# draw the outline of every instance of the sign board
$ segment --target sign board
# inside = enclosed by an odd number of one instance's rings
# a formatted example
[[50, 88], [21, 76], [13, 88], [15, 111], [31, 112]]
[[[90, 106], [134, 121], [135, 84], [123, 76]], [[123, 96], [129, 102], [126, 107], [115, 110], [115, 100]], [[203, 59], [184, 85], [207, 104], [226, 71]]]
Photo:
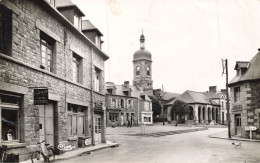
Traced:
[[85, 139], [84, 143], [87, 147], [87, 145], [91, 145], [91, 139], [89, 138], [87, 139]]
[[34, 89], [34, 105], [47, 105], [48, 103], [48, 90], [47, 88], [43, 88], [39, 89], [35, 88], [37, 89]]
[[245, 126], [245, 131], [253, 131], [257, 130], [257, 127], [255, 126]]

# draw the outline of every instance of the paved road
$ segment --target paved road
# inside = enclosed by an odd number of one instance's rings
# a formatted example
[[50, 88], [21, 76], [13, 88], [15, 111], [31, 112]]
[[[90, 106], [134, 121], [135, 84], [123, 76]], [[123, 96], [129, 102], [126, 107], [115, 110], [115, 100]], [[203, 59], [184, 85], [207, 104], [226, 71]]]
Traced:
[[232, 144], [233, 140], [210, 138], [207, 136], [215, 133], [219, 133], [228, 130], [225, 128], [212, 128], [208, 130], [199, 131], [179, 134], [162, 136], [156, 137], [138, 136], [134, 133], [140, 129], [138, 128], [129, 129], [121, 128], [114, 129], [110, 128], [108, 130], [109, 135], [107, 136], [108, 140], [115, 141], [121, 144], [119, 147], [115, 148], [106, 149], [94, 152], [90, 154], [85, 154], [79, 157], [61, 161], [62, 162], [73, 162], [77, 163], [82, 162], [98, 162], [107, 163], [130, 162], [147, 163], [145, 162], [162, 163], [187, 163], [191, 162], [194, 163], [204, 163], [237, 162], [260, 162], [260, 143], [256, 142], [242, 142], [242, 148], [235, 148]]

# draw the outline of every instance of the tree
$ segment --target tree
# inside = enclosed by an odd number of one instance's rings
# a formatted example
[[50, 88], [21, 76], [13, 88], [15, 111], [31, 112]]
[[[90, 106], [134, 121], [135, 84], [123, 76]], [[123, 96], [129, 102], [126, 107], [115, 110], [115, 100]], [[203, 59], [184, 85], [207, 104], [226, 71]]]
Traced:
[[156, 97], [154, 96], [149, 96], [149, 97], [152, 101], [152, 106], [153, 116], [154, 118], [159, 115], [161, 114], [161, 112], [162, 108], [160, 103]]
[[190, 111], [188, 103], [185, 102], [180, 100], [176, 100], [172, 105], [171, 114], [173, 118], [175, 116], [180, 118], [177, 118], [177, 120], [176, 127], [178, 123], [181, 123], [186, 120], [182, 118], [187, 114], [189, 114]]

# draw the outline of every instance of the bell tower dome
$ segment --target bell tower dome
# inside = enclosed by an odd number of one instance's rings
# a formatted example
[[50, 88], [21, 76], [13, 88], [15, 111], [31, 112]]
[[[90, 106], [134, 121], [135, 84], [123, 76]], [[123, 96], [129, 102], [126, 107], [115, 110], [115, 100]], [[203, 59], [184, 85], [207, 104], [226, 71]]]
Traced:
[[145, 49], [145, 37], [142, 32], [141, 36], [140, 37], [140, 49], [134, 53], [133, 60], [133, 77], [134, 75], [133, 81], [133, 85], [135, 85], [143, 88], [144, 91], [149, 94], [152, 93], [153, 89], [152, 70], [152, 56], [150, 52], [146, 50]]

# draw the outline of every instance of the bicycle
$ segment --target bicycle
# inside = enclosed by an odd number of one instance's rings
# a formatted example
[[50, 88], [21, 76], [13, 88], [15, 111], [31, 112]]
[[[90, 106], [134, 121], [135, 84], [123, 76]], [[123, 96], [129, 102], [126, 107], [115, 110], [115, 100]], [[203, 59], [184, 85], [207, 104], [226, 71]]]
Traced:
[[8, 148], [7, 150], [7, 148], [0, 145], [0, 152], [1, 150], [0, 155], [1, 155], [0, 159], [0, 163], [5, 162], [19, 162], [19, 154], [10, 153], [9, 150]]
[[44, 162], [54, 162], [55, 158], [55, 155], [54, 150], [52, 146], [49, 146], [51, 145], [47, 143], [43, 146], [45, 147], [47, 152], [46, 152], [47, 154], [45, 155], [41, 146], [41, 144], [45, 142], [44, 139], [42, 142], [38, 142], [37, 145], [38, 149], [34, 152], [31, 155], [31, 159], [32, 163], [39, 162], [40, 160], [40, 158], [41, 154], [44, 160]]

